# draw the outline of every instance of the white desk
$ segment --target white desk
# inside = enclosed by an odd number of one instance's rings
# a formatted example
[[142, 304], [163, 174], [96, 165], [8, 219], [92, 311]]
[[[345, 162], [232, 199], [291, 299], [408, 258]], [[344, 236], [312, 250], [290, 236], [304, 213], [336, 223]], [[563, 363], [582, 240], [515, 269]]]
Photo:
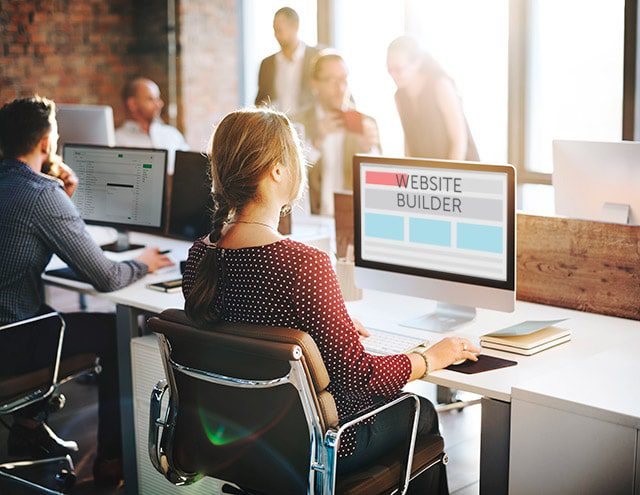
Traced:
[[[573, 330], [572, 342], [529, 357], [488, 350], [487, 354], [517, 361], [518, 366], [472, 375], [443, 370], [433, 373], [427, 378], [429, 382], [479, 394], [484, 397], [481, 448], [481, 493], [506, 493], [508, 488], [510, 427], [513, 416], [511, 405], [514, 387], [518, 390], [538, 377], [549, 376], [549, 382], [540, 383], [539, 387], [546, 387], [556, 379], [558, 370], [583, 369], [589, 358], [597, 356], [602, 360], [600, 368], [606, 370], [619, 351], [636, 345], [640, 332], [640, 322], [527, 303], [518, 302], [514, 314], [479, 309], [476, 320], [447, 335], [465, 336], [476, 342], [482, 334], [528, 319], [570, 318], [566, 325]], [[150, 282], [178, 277], [178, 267], [162, 273], [150, 275], [126, 288], [111, 293], [99, 294], [85, 284], [45, 276], [48, 282], [70, 289], [95, 294], [116, 304], [122, 402], [123, 444], [127, 493], [136, 493], [137, 483], [133, 417], [130, 351], [130, 339], [138, 336], [137, 315], [143, 312], [158, 313], [170, 307], [183, 308], [184, 301], [181, 293], [167, 294], [146, 289], [145, 285]], [[402, 331], [429, 339], [434, 342], [442, 338], [443, 334], [435, 334], [399, 327], [398, 322], [427, 313], [435, 304], [421, 299], [366, 290], [364, 300], [347, 303], [350, 313], [368, 326]], [[132, 240], [171, 249], [174, 259], [185, 259], [189, 243], [133, 233]], [[604, 384], [614, 381], [612, 374], [602, 373], [601, 379]], [[584, 394], [578, 394], [576, 401], [592, 406]], [[544, 388], [544, 396], [554, 401], [553, 391]], [[605, 396], [600, 405], [608, 409], [610, 403]], [[530, 385], [534, 390], [521, 389], [527, 393], [536, 394], [535, 385]], [[562, 400], [561, 390], [555, 400]], [[613, 414], [626, 414], [623, 409]]]
[[[456, 335], [466, 337], [477, 343], [482, 334], [525, 320], [570, 318], [564, 325], [572, 329], [572, 341], [532, 356], [523, 356], [487, 349], [483, 353], [519, 362], [517, 366], [470, 375], [444, 370], [433, 373], [426, 380], [430, 382], [482, 395], [482, 418], [480, 484], [481, 493], [508, 493], [510, 453], [518, 455], [529, 486], [537, 487], [535, 480], [538, 475], [524, 465], [532, 451], [524, 444], [510, 449], [513, 444], [511, 437], [515, 415], [510, 403], [517, 394], [527, 393], [516, 388], [527, 385], [532, 389], [528, 397], [536, 391], [541, 392], [549, 404], [553, 399], [571, 401], [585, 408], [600, 408], [609, 414], [626, 415], [627, 419], [640, 417], [640, 390], [637, 386], [631, 395], [627, 390], [640, 375], [640, 362], [619, 361], [620, 352], [632, 354], [640, 349], [640, 322], [518, 301], [513, 314], [480, 309], [475, 320], [448, 334], [427, 333], [399, 326], [398, 322], [419, 316], [433, 308], [434, 303], [415, 298], [365, 290], [364, 300], [348, 303], [349, 312], [368, 326], [404, 332], [436, 342], [446, 335]], [[598, 396], [588, 387], [592, 375], [598, 376], [599, 389], [608, 389], [608, 393]], [[547, 440], [548, 436], [542, 428], [534, 438]], [[535, 493], [564, 493], [557, 490], [542, 490]], [[581, 372], [586, 368], [590, 368], [590, 375]], [[548, 459], [542, 451], [540, 459]], [[531, 382], [539, 377], [541, 382]], [[632, 456], [626, 459], [634, 462]], [[593, 359], [595, 367], [590, 367]]]
[[[603, 493], [640, 493], [640, 363], [637, 353], [640, 348], [640, 331], [631, 338], [605, 347], [609, 349], [526, 382], [513, 388], [509, 486], [510, 492], [519, 494], [552, 493], [598, 494]], [[603, 330], [602, 340], [608, 339], [608, 328]]]

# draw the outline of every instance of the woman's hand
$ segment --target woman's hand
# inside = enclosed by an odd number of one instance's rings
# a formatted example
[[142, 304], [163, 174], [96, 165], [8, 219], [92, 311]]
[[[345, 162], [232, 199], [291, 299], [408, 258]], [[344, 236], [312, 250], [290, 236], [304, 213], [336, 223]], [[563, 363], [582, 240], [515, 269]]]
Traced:
[[364, 327], [360, 321], [356, 319], [352, 319], [354, 325], [358, 333], [361, 338], [366, 338], [370, 336], [370, 334], [368, 330]]
[[429, 360], [430, 368], [430, 372], [445, 368], [457, 361], [465, 359], [469, 359], [473, 361], [478, 361], [477, 354], [480, 354], [481, 349], [473, 346], [469, 340], [458, 337], [446, 337], [429, 348], [425, 353]]

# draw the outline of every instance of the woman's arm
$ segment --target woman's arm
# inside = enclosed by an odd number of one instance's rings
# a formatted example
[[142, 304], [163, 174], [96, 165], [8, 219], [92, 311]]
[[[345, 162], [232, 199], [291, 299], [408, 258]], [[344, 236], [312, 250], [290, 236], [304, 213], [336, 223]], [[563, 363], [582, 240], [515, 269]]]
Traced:
[[443, 77], [436, 83], [436, 99], [438, 106], [442, 112], [450, 143], [448, 155], [448, 159], [455, 160], [464, 160], [466, 156], [468, 139], [466, 123], [461, 103], [454, 85], [450, 79]]

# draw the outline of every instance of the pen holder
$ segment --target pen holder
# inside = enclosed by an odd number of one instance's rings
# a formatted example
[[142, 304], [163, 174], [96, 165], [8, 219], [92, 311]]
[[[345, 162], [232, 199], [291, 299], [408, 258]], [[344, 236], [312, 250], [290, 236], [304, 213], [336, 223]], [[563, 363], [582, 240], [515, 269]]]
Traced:
[[353, 261], [350, 261], [345, 258], [338, 258], [336, 266], [336, 273], [340, 286], [343, 297], [345, 301], [353, 301], [362, 299], [362, 289], [356, 287], [355, 282], [355, 265]]

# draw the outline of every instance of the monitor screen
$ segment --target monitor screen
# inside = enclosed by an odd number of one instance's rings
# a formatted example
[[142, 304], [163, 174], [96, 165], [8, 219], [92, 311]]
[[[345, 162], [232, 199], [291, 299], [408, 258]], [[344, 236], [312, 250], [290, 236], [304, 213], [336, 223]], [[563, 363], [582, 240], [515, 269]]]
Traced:
[[163, 150], [94, 146], [69, 144], [64, 148], [64, 160], [77, 174], [80, 183], [72, 198], [83, 219], [90, 223], [109, 225], [148, 230], [162, 229], [164, 218], [164, 204], [167, 151]]
[[354, 168], [354, 187], [356, 265], [401, 273], [507, 289], [514, 289], [514, 170], [512, 166], [485, 165], [477, 163], [356, 156]]
[[192, 241], [210, 232], [211, 228], [212, 209], [211, 182], [209, 174], [210, 164], [207, 158], [200, 153], [194, 152], [176, 151], [175, 164], [171, 194], [168, 234], [172, 236]]

